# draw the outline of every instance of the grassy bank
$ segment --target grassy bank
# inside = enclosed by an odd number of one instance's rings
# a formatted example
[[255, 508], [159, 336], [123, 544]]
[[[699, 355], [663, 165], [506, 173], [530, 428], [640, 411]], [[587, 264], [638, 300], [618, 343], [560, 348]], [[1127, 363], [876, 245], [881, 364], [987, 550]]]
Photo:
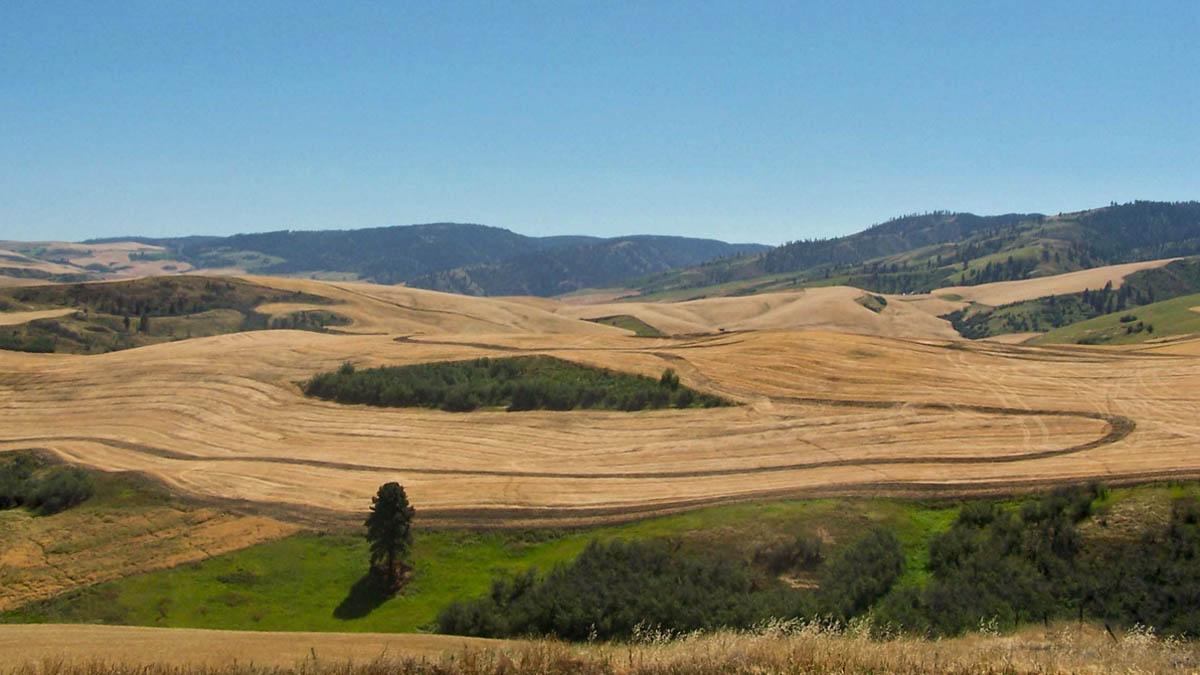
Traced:
[[[8, 610], [120, 578], [203, 559], [295, 533], [296, 527], [265, 518], [226, 513], [167, 493], [163, 488], [135, 474], [88, 472], [92, 496], [79, 504], [51, 514], [28, 503], [23, 507], [0, 510], [0, 610]], [[25, 453], [1, 453], [0, 462], [9, 463], [31, 456]], [[51, 464], [45, 472], [65, 468]]]
[[356, 534], [301, 534], [193, 563], [97, 585], [0, 615], [3, 622], [93, 622], [136, 625], [261, 630], [372, 631], [415, 631], [429, 626], [451, 601], [486, 594], [496, 574], [546, 568], [574, 559], [591, 540], [671, 538], [750, 559], [759, 548], [804, 534], [821, 538], [830, 552], [855, 539], [863, 529], [877, 523], [897, 533], [909, 561], [901, 583], [920, 584], [929, 538], [946, 529], [957, 513], [957, 504], [904, 502], [888, 500], [810, 500], [717, 507], [624, 525], [568, 532], [438, 531], [418, 533], [412, 554], [417, 575], [401, 594], [380, 604], [360, 583], [368, 560], [365, 542]]
[[[820, 539], [827, 561], [876, 525], [896, 536], [906, 564], [892, 592], [924, 588], [930, 581], [930, 541], [949, 530], [959, 514], [961, 503], [878, 499], [823, 499], [728, 505], [627, 524], [570, 531], [419, 531], [412, 552], [415, 576], [398, 596], [386, 599], [376, 596], [364, 578], [368, 551], [359, 533], [302, 533], [194, 562], [109, 581], [0, 613], [0, 621], [8, 623], [100, 623], [150, 626], [265, 630], [363, 632], [409, 632], [429, 629], [443, 609], [454, 601], [487, 595], [496, 576], [518, 574], [532, 568], [543, 570], [574, 560], [590, 541], [670, 539], [691, 550], [740, 559], [762, 571], [761, 552], [801, 537]], [[1092, 541], [1114, 538], [1132, 542], [1170, 519], [1172, 499], [1200, 494], [1197, 484], [1147, 486], [1113, 490], [1095, 503], [1095, 515], [1080, 525], [1081, 534]], [[805, 587], [818, 577], [802, 571], [785, 573], [787, 583]], [[999, 502], [1001, 509], [1016, 513], [1033, 498], [1016, 498]], [[70, 512], [43, 519], [70, 518]]]

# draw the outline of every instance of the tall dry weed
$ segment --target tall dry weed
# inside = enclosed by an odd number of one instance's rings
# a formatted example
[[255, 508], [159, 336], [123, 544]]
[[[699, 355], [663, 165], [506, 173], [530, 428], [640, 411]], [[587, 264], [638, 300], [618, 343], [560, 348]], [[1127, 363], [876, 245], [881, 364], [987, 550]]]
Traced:
[[822, 673], [895, 673], [903, 675], [981, 674], [986, 675], [1093, 673], [1188, 673], [1200, 671], [1200, 644], [1158, 638], [1153, 632], [1139, 628], [1112, 637], [1102, 629], [1088, 626], [1060, 625], [1006, 635], [976, 634], [947, 640], [877, 639], [868, 624], [841, 628], [829, 624], [779, 621], [766, 623], [753, 630], [672, 636], [644, 628], [637, 642], [574, 645], [553, 641], [534, 641], [503, 649], [469, 649], [433, 659], [382, 655], [362, 662], [328, 661], [313, 657], [287, 667], [245, 664], [187, 665], [41, 662], [0, 670], [3, 675], [662, 675], [802, 675]]

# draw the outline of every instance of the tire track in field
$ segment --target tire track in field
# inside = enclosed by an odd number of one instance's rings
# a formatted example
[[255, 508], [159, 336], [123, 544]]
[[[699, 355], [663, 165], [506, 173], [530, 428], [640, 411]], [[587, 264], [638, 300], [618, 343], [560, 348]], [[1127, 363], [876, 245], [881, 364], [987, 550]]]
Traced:
[[978, 405], [830, 399], [799, 397], [771, 397], [772, 402], [867, 409], [888, 409], [903, 408], [944, 412], [964, 411], [990, 415], [1068, 417], [1105, 421], [1109, 430], [1099, 438], [1062, 448], [1017, 454], [973, 456], [917, 456], [836, 459], [750, 467], [694, 470], [629, 472], [558, 472], [389, 466], [259, 455], [227, 456], [205, 456], [127, 441], [79, 435], [46, 436], [0, 439], [5, 444], [39, 444], [61, 442], [88, 442], [163, 459], [193, 462], [243, 462], [279, 464], [376, 473], [560, 479], [611, 479], [644, 480], [738, 476], [852, 466], [872, 467], [915, 464], [951, 465], [1014, 463], [1075, 454], [1118, 442], [1128, 436], [1137, 426], [1132, 419], [1118, 415], [1057, 410], [1032, 410]]

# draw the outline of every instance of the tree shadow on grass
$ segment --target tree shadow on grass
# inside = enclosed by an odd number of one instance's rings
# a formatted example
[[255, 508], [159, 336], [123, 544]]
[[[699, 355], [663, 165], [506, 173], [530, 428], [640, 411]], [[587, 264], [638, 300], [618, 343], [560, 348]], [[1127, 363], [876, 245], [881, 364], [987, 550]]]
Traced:
[[365, 617], [394, 595], [394, 591], [390, 588], [381, 575], [369, 572], [355, 582], [347, 595], [333, 611], [333, 616], [338, 619], [347, 620]]

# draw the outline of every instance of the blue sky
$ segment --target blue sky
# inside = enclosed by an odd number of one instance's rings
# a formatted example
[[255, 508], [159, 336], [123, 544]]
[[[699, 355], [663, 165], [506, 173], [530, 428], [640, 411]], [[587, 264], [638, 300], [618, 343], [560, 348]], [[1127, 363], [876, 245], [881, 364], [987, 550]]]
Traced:
[[481, 222], [533, 235], [665, 233], [771, 243], [848, 233], [900, 213], [946, 208], [984, 213], [1070, 210], [1134, 199], [1200, 200], [1200, 2], [1009, 2], [479, 2], [59, 2], [6, 0], [0, 4], [0, 238], [72, 239], [123, 234], [166, 235], [372, 226], [437, 221]]

